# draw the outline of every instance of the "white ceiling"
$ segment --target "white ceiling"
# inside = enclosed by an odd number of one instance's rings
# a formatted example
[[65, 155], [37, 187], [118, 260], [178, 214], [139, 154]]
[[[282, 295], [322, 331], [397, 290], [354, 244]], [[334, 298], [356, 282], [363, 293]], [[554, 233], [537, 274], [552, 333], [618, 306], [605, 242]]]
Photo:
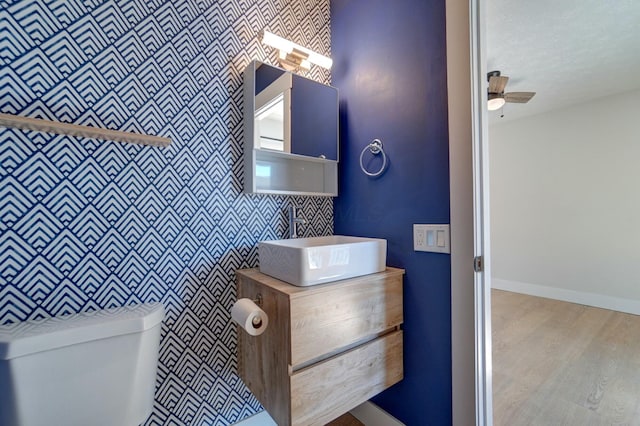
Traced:
[[565, 107], [601, 97], [640, 88], [640, 0], [488, 0], [487, 5], [487, 71], [498, 70], [510, 78], [505, 91], [533, 91], [538, 93], [528, 104], [506, 104], [503, 110], [505, 118], [499, 118], [501, 110], [490, 112], [490, 122], [506, 121]]

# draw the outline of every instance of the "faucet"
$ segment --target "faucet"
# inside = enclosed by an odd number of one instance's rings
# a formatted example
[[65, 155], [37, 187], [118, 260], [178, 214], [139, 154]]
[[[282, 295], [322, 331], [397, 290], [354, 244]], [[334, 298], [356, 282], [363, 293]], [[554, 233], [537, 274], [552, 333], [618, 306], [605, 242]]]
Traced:
[[307, 222], [303, 217], [297, 217], [297, 207], [291, 205], [288, 210], [289, 222], [289, 238], [298, 238], [297, 231], [297, 224], [306, 224]]

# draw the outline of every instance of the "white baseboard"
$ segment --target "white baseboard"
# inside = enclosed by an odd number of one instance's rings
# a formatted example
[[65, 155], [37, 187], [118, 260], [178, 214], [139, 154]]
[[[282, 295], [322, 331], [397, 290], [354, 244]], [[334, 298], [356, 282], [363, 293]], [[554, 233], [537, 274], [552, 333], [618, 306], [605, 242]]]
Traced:
[[638, 315], [640, 315], [640, 300], [618, 298], [594, 293], [583, 292], [516, 281], [500, 279], [491, 277], [492, 288], [500, 290], [504, 290], [519, 293], [580, 304]]
[[405, 426], [404, 424], [376, 405], [368, 401], [351, 410], [350, 413], [366, 426]]
[[265, 410], [252, 416], [244, 419], [236, 423], [232, 426], [277, 426], [277, 423], [272, 419], [268, 413]]
[[[366, 426], [405, 426], [405, 425], [373, 403], [367, 401], [349, 412]], [[235, 424], [235, 426], [278, 426], [265, 410], [259, 413], [243, 420]]]

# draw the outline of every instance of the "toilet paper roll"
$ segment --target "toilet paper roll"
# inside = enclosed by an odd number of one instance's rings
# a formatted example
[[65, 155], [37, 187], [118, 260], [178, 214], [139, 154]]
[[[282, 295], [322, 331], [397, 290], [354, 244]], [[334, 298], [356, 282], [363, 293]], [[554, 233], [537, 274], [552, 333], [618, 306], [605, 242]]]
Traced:
[[268, 323], [268, 317], [266, 313], [250, 299], [246, 298], [241, 298], [235, 302], [231, 310], [231, 318], [235, 321], [250, 335], [257, 336], [263, 333], [267, 327]]

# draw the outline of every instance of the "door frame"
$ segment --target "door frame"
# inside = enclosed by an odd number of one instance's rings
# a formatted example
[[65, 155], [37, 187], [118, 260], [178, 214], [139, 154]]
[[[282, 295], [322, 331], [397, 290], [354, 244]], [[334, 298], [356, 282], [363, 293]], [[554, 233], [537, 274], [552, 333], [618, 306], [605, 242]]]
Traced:
[[[446, 0], [447, 77], [448, 93], [450, 167], [451, 277], [452, 425], [457, 426], [492, 426], [492, 402], [491, 330], [490, 281], [488, 160], [487, 129], [485, 43], [485, 5], [479, 0], [460, 1]], [[483, 270], [474, 273], [473, 261], [476, 256], [482, 256]]]
[[470, 14], [470, 36], [472, 96], [472, 142], [474, 154], [473, 166], [474, 186], [474, 236], [475, 256], [481, 256], [481, 271], [474, 274], [475, 323], [476, 393], [476, 426], [493, 426], [492, 393], [492, 349], [491, 326], [491, 276], [489, 184], [489, 151], [486, 77], [487, 73], [486, 62], [486, 30], [485, 3], [478, 0], [469, 0]]

